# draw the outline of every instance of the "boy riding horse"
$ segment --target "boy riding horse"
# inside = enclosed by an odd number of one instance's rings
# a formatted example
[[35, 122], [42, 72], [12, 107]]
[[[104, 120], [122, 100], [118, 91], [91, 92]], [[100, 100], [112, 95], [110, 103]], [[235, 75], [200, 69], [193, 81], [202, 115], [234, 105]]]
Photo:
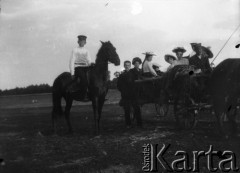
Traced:
[[70, 70], [72, 77], [73, 81], [78, 81], [79, 84], [78, 78], [79, 79], [81, 80], [80, 85], [81, 83], [81, 88], [80, 88], [83, 95], [82, 96], [83, 100], [88, 100], [87, 96], [88, 88], [88, 83], [87, 72], [89, 68], [93, 63], [91, 63], [91, 60], [89, 52], [84, 46], [85, 46], [87, 37], [83, 35], [79, 35], [78, 38], [78, 42], [79, 46], [78, 47], [73, 49], [70, 60]]

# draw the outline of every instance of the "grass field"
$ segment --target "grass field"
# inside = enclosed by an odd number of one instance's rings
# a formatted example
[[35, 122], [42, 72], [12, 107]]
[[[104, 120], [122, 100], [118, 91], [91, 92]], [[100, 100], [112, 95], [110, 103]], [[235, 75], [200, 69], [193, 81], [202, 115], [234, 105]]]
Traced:
[[[240, 142], [239, 138], [230, 138], [226, 140], [219, 135], [213, 115], [205, 113], [198, 118], [205, 121], [200, 121], [195, 129], [190, 131], [181, 131], [174, 128], [174, 120], [171, 109], [167, 117], [157, 118], [154, 106], [150, 104], [143, 106], [143, 129], [140, 129], [135, 126], [130, 129], [126, 129], [124, 122], [123, 112], [122, 108], [118, 106], [119, 92], [111, 90], [108, 95], [107, 103], [104, 107], [101, 123], [101, 135], [95, 136], [93, 132], [93, 118], [91, 105], [87, 104], [74, 103], [71, 113], [71, 120], [73, 127], [74, 133], [71, 135], [66, 134], [67, 129], [64, 118], [60, 122], [61, 128], [58, 135], [52, 134], [50, 113], [51, 113], [51, 94], [18, 96], [0, 97], [1, 108], [0, 123], [0, 158], [4, 159], [5, 165], [0, 166], [0, 173], [36, 173], [34, 172], [45, 173], [51, 172], [58, 173], [86, 173], [90, 172], [123, 173], [131, 173], [142, 172], [143, 152], [142, 146], [146, 143], [156, 143], [160, 145], [165, 144], [171, 144], [167, 158], [169, 160], [173, 159], [175, 151], [179, 149], [187, 151], [200, 150], [207, 151], [212, 144], [215, 150], [231, 150], [235, 152], [238, 160], [238, 166], [240, 159], [240, 150], [239, 146]], [[206, 170], [206, 160], [202, 159], [200, 165], [202, 172], [210, 172]]]
[[[53, 96], [49, 93], [45, 93], [43, 94], [39, 94], [23, 95], [5, 96], [1, 96], [0, 99], [0, 108], [4, 109], [7, 108], [31, 108], [36, 107], [34, 108], [47, 107], [51, 107], [52, 105], [52, 100], [51, 96]], [[109, 99], [104, 103], [109, 104], [117, 104], [120, 98], [120, 94], [118, 91], [114, 90], [109, 90], [108, 94], [106, 98]], [[91, 103], [83, 103], [74, 101], [73, 106], [82, 105], [88, 105]], [[63, 101], [63, 105], [65, 105], [64, 99]]]

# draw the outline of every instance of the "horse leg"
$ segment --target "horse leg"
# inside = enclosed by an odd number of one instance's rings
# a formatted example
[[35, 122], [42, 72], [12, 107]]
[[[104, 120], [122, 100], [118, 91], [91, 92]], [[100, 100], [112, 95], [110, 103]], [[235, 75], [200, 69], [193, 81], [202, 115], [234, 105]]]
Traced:
[[227, 116], [229, 120], [231, 127], [231, 133], [232, 135], [236, 135], [237, 133], [237, 125], [236, 121], [237, 107], [236, 102], [237, 104], [237, 98], [236, 98], [231, 102], [234, 104], [230, 104], [229, 108], [228, 106]]
[[235, 109], [231, 112], [232, 113], [228, 115], [229, 120], [231, 124], [232, 129], [232, 133], [233, 135], [237, 135], [237, 124], [236, 120], [237, 108], [233, 108]]
[[100, 121], [102, 112], [103, 104], [104, 106], [105, 96], [101, 96], [100, 98], [99, 96], [98, 103], [98, 111], [97, 124], [98, 132], [100, 132]]
[[226, 107], [225, 103], [224, 96], [213, 95], [212, 98], [213, 96], [213, 109], [215, 113], [215, 115], [217, 119], [218, 131], [221, 136], [224, 134], [225, 136], [225, 130], [223, 126], [223, 120], [225, 116], [226, 113], [224, 109]]
[[137, 126], [141, 128], [142, 126], [142, 119], [140, 106], [135, 102], [134, 101], [132, 108], [133, 106], [133, 114], [137, 122]]
[[94, 118], [94, 129], [96, 134], [98, 134], [97, 129], [97, 123], [96, 116], [98, 108], [98, 99], [99, 98], [95, 97], [92, 99], [92, 103]]
[[179, 119], [178, 114], [177, 105], [178, 107], [178, 99], [176, 99], [178, 98], [174, 99], [174, 105], [173, 110], [174, 108], [174, 114], [176, 122], [175, 126], [178, 128], [180, 127]]
[[72, 127], [70, 121], [69, 114], [70, 116], [70, 110], [72, 106], [73, 100], [71, 99], [66, 99], [66, 105], [65, 110], [64, 114], [65, 112], [65, 117], [68, 127], [68, 132], [71, 133], [72, 133]]
[[215, 115], [217, 119], [217, 124], [219, 129], [218, 130], [220, 131], [220, 135], [224, 134], [224, 132], [222, 126], [221, 115], [222, 117], [224, 113], [219, 111], [216, 109], [214, 110], [215, 114]]
[[53, 133], [56, 134], [57, 132], [57, 116], [58, 116], [56, 112], [52, 111], [52, 123]]
[[58, 119], [62, 114], [61, 101], [62, 97], [55, 93], [52, 94], [53, 100], [53, 104], [52, 117], [52, 121], [53, 133], [55, 133], [56, 135], [57, 131], [57, 125], [58, 125], [57, 123]]

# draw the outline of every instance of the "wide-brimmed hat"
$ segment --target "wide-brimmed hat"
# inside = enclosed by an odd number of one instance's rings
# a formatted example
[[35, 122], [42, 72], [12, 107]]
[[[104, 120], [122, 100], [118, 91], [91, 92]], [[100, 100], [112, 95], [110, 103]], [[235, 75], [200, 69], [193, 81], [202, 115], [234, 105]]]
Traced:
[[166, 62], [169, 62], [169, 59], [172, 58], [174, 60], [176, 60], [176, 57], [172, 55], [168, 54], [167, 53], [164, 57]]
[[87, 36], [83, 35], [78, 35], [78, 39], [81, 40], [86, 40], [87, 38]]
[[136, 58], [133, 58], [132, 63], [134, 66], [135, 62], [139, 62], [139, 64], [142, 64], [142, 60], [138, 57], [134, 57]]
[[209, 47], [201, 46], [202, 50], [202, 54], [205, 54], [203, 55], [210, 59], [213, 58], [213, 54], [211, 50], [210, 51], [211, 47], [207, 46]]
[[146, 53], [141, 53], [147, 56], [155, 56], [157, 55], [152, 52], [144, 52]]
[[177, 47], [173, 49], [172, 52], [177, 53], [177, 52], [181, 52], [185, 53], [187, 51], [182, 47]]
[[201, 46], [201, 43], [190, 43], [193, 49], [194, 48], [201, 48], [202, 44]]

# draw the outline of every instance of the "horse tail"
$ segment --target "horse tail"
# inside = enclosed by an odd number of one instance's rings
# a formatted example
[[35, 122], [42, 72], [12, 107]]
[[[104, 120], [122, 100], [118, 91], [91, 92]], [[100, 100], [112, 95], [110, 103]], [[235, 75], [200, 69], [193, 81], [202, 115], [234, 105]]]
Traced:
[[63, 96], [64, 92], [64, 85], [63, 81], [65, 73], [63, 73], [57, 77], [54, 81], [52, 89], [52, 105], [53, 103], [52, 112], [52, 116], [57, 116], [55, 115], [61, 116], [63, 112], [61, 104], [61, 100]]
[[56, 90], [53, 89], [52, 94], [52, 105], [53, 103], [52, 114], [55, 115], [62, 115], [63, 111], [62, 110], [61, 102], [62, 96], [60, 95], [59, 94]]

